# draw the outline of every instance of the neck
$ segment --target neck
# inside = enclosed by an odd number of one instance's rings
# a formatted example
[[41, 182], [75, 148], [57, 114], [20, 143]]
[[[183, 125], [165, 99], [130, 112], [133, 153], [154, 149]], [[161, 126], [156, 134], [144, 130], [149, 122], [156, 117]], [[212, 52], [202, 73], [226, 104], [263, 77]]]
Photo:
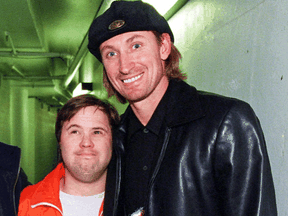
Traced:
[[78, 196], [90, 196], [94, 195], [99, 194], [105, 191], [106, 175], [105, 177], [94, 182], [88, 183], [79, 181], [75, 179], [71, 178], [66, 178], [66, 176], [60, 180], [60, 190], [68, 194]]
[[135, 102], [129, 102], [132, 109], [134, 113], [139, 120], [142, 124], [142, 125], [146, 126], [151, 118], [158, 105], [165, 93], [168, 87], [169, 83], [169, 81], [167, 77], [165, 77], [159, 84], [153, 92], [148, 97], [143, 100]]

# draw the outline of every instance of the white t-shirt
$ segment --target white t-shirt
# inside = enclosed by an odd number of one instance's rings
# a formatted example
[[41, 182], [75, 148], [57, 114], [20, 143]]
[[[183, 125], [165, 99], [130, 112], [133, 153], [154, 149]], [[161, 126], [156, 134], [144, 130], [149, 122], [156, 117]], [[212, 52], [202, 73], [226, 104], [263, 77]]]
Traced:
[[63, 216], [98, 216], [100, 208], [104, 198], [104, 191], [103, 193], [91, 196], [77, 196], [68, 194], [61, 191], [60, 192], [60, 199], [63, 211]]

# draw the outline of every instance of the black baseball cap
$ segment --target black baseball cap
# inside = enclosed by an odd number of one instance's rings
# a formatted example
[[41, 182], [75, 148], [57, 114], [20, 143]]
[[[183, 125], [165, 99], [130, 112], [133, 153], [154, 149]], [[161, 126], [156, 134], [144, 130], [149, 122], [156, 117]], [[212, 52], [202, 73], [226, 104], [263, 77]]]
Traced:
[[102, 62], [101, 54], [99, 48], [102, 43], [107, 40], [113, 37], [123, 33], [135, 31], [156, 31], [160, 33], [160, 34], [165, 33], [169, 34], [172, 42], [174, 42], [174, 37], [168, 23], [163, 16], [162, 16], [150, 5], [141, 1], [114, 1], [111, 5], [109, 9], [102, 14], [93, 21], [90, 27], [88, 35], [88, 48], [91, 53], [101, 62]]

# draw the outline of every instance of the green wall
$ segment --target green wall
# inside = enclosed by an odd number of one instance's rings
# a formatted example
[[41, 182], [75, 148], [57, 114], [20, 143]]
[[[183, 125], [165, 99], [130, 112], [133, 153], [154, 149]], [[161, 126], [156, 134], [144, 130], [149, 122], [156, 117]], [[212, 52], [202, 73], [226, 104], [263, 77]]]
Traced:
[[0, 98], [1, 103], [0, 112], [0, 131], [1, 129], [0, 138], [1, 142], [20, 147], [21, 149], [21, 166], [27, 175], [30, 182], [35, 183], [40, 180], [51, 171], [56, 162], [57, 154], [57, 142], [54, 133], [55, 123], [57, 112], [56, 108], [48, 108], [48, 106], [35, 98], [29, 98], [29, 87], [25, 87], [20, 81], [9, 81], [1, 79]]
[[253, 1], [249, 0], [204, 0], [202, 1], [189, 1], [169, 22], [175, 35], [175, 44], [179, 49], [183, 56], [181, 67], [188, 76], [187, 82], [201, 90], [209, 91], [244, 100], [251, 104], [261, 122], [266, 140], [276, 192], [276, 196], [279, 216], [284, 216], [288, 215], [288, 139], [288, 37], [288, 0], [270, 0], [266, 1], [258, 0]]
[[0, 118], [0, 141], [6, 143], [10, 143], [10, 96], [9, 98], [10, 92], [10, 87], [9, 82], [5, 81], [2, 79], [2, 75], [0, 74]]
[[37, 129], [35, 135], [35, 143], [38, 143], [35, 147], [35, 159], [37, 162], [35, 169], [37, 174], [35, 181], [37, 182], [47, 175], [47, 173], [53, 169], [57, 162], [57, 141], [54, 133], [55, 129], [55, 124], [57, 113], [55, 109], [51, 109], [48, 112], [48, 107], [44, 104], [36, 100], [35, 107], [36, 112], [35, 115], [35, 125]]

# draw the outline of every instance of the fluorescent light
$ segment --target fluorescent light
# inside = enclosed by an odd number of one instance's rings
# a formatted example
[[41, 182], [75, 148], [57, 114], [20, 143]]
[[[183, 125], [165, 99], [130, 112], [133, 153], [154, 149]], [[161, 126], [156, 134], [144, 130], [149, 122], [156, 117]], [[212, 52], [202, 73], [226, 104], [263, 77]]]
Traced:
[[74, 88], [73, 94], [72, 92], [73, 97], [81, 95], [90, 93], [92, 91], [86, 90], [82, 90], [82, 83], [79, 83], [75, 89]]

